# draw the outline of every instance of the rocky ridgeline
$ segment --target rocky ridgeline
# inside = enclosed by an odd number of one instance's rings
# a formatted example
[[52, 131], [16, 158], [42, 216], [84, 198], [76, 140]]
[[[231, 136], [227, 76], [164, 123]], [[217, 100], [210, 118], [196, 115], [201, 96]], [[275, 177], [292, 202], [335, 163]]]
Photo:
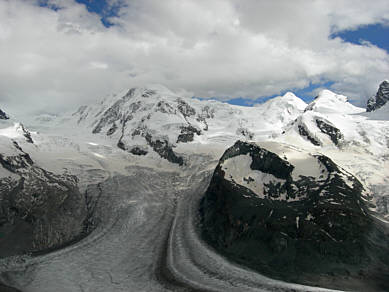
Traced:
[[371, 112], [376, 110], [380, 108], [388, 102], [389, 98], [389, 82], [387, 81], [383, 81], [380, 85], [378, 91], [375, 96], [370, 97], [367, 103], [366, 112]]
[[[202, 221], [201, 227], [203, 238], [214, 248], [231, 259], [271, 277], [298, 283], [341, 289], [356, 289], [364, 286], [371, 287], [373, 291], [389, 290], [389, 236], [386, 228], [369, 214], [368, 207], [370, 196], [356, 178], [341, 169], [325, 155], [308, 155], [309, 161], [307, 165], [298, 160], [300, 164], [295, 165], [285, 156], [281, 156], [255, 144], [238, 141], [224, 153], [215, 170], [210, 184], [201, 203], [200, 210]], [[295, 176], [309, 165], [317, 165], [318, 174]]]

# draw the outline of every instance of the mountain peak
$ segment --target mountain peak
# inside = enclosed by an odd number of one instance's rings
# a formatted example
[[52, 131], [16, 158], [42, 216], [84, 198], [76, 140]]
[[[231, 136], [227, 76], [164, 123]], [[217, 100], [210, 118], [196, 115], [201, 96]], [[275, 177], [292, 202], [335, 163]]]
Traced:
[[375, 96], [370, 97], [367, 103], [366, 111], [369, 112], [374, 111], [380, 108], [386, 104], [389, 99], [389, 82], [388, 80], [384, 80], [379, 86], [379, 88]]
[[[290, 92], [286, 92], [283, 96], [279, 96], [271, 99], [266, 102], [263, 104], [267, 109], [275, 107], [276, 108], [287, 107], [291, 107], [291, 106], [297, 109], [303, 111], [307, 105], [301, 98], [297, 97], [294, 93]], [[261, 107], [262, 105], [260, 104], [256, 107]]]
[[346, 113], [350, 114], [363, 112], [364, 110], [353, 105], [349, 102], [347, 96], [337, 94], [329, 90], [325, 89], [325, 90], [320, 91], [319, 95], [306, 107], [305, 112], [310, 110], [326, 114], [327, 113]]
[[332, 91], [327, 89], [324, 89], [320, 91], [316, 99], [325, 99], [329, 100], [330, 99], [339, 101], [344, 102], [348, 102], [348, 98], [346, 96], [337, 94]]

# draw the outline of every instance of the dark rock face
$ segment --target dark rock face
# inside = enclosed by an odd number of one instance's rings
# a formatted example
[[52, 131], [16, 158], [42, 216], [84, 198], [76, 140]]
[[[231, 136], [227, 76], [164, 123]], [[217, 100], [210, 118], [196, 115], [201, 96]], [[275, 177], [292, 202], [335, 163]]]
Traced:
[[185, 163], [182, 157], [177, 155], [173, 150], [172, 147], [167, 140], [160, 139], [156, 139], [154, 140], [152, 136], [149, 134], [145, 134], [145, 138], [149, 146], [151, 146], [153, 150], [163, 158], [169, 161], [170, 162], [175, 163], [181, 166]]
[[389, 99], [389, 82], [387, 81], [383, 81], [380, 85], [378, 91], [375, 96], [373, 96], [368, 100], [366, 110], [368, 112], [374, 111], [386, 104]]
[[11, 172], [12, 176], [0, 179], [0, 257], [53, 249], [73, 241], [82, 236], [87, 228], [86, 221], [88, 214], [85, 198], [78, 190], [76, 177], [69, 175], [56, 175], [35, 165], [28, 154], [24, 152], [15, 141], [15, 148], [19, 151], [19, 155], [9, 156], [0, 154], [0, 165]]
[[339, 146], [340, 143], [343, 138], [343, 136], [339, 129], [327, 122], [323, 120], [317, 119], [316, 120], [316, 124], [318, 128], [319, 128], [321, 132], [329, 136], [332, 142], [337, 146]]
[[23, 135], [26, 139], [26, 141], [33, 144], [34, 143], [32, 137], [31, 138], [31, 133], [21, 124], [20, 123], [23, 133]]
[[118, 128], [116, 124], [117, 123], [113, 123], [112, 127], [107, 131], [106, 135], [109, 136], [113, 135], [116, 131]]
[[[387, 291], [389, 287], [389, 229], [369, 215], [365, 200], [363, 187], [357, 179], [341, 170], [327, 157], [319, 155], [315, 158], [325, 171], [320, 178], [302, 177], [294, 181], [291, 175], [294, 166], [274, 153], [255, 145], [238, 141], [235, 145], [228, 149], [221, 158], [200, 206], [202, 237], [213, 247], [227, 257], [271, 277], [298, 283], [332, 288], [358, 290], [362, 287], [369, 287], [363, 291]], [[249, 189], [226, 178], [222, 166], [224, 161], [238, 155], [250, 155], [252, 162], [249, 168], [269, 174], [281, 180], [264, 184], [264, 196], [260, 197]], [[281, 199], [280, 194], [286, 194], [286, 200]], [[249, 177], [244, 180], [249, 182], [254, 179]]]
[[9, 118], [9, 117], [5, 112], [0, 109], [0, 121], [1, 119], [4, 120], [8, 120]]
[[201, 135], [201, 130], [200, 130], [196, 128], [191, 125], [187, 125], [189, 126], [183, 126], [181, 127], [181, 131], [177, 139], [177, 143], [182, 142], [187, 143], [185, 142], [190, 142], [194, 140], [194, 134]]
[[300, 125], [298, 125], [299, 134], [309, 140], [312, 144], [316, 146], [320, 146], [322, 144], [316, 138], [312, 137], [312, 135], [308, 132], [304, 126]]
[[148, 151], [140, 147], [134, 146], [136, 147], [131, 148], [129, 152], [135, 155], [142, 156], [142, 155], [146, 155], [148, 152]]
[[[184, 164], [184, 159], [173, 151], [174, 146], [170, 144], [168, 140], [162, 137], [154, 137], [151, 132], [147, 127], [140, 127], [133, 130], [131, 136], [142, 136], [146, 141], [148, 146], [150, 146], [160, 157], [165, 159], [173, 163], [177, 164], [181, 166]], [[130, 153], [137, 155], [145, 155], [148, 153], [145, 149], [141, 148], [135, 146], [131, 148]], [[128, 147], [122, 142], [121, 137], [117, 146], [124, 150], [128, 150]]]

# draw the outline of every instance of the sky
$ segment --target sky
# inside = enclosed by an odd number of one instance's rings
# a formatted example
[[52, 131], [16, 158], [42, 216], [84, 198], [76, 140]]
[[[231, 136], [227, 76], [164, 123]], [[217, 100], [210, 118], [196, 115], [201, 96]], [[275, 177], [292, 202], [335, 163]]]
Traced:
[[75, 109], [78, 105], [96, 102], [109, 93], [120, 91], [125, 88], [150, 84], [160, 84], [185, 95], [206, 98], [215, 98], [235, 104], [251, 105], [290, 91], [308, 101], [324, 88], [346, 95], [357, 105], [364, 105], [368, 97], [375, 93], [381, 81], [389, 78], [389, 7], [386, 0], [376, 0], [372, 3], [364, 0], [339, 0], [335, 1], [319, 0], [245, 0], [33, 0], [0, 0], [0, 108], [12, 113], [60, 112]]

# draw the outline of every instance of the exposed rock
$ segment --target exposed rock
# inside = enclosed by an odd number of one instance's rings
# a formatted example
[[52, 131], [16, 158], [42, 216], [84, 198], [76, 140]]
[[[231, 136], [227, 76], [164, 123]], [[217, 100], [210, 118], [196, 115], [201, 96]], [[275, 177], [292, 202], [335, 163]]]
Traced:
[[251, 140], [254, 138], [254, 134], [246, 128], [241, 127], [239, 128], [238, 128], [236, 132], [238, 136], [239, 135], [243, 136]]
[[196, 114], [196, 112], [194, 108], [192, 107], [186, 102], [182, 99], [177, 99], [178, 105], [178, 109], [184, 117], [188, 117]]
[[15, 141], [14, 144], [16, 155], [11, 155], [0, 154], [0, 164], [12, 174], [12, 176], [0, 178], [0, 257], [47, 250], [59, 247], [76, 239], [84, 234], [87, 226], [86, 221], [88, 214], [85, 198], [78, 190], [76, 177], [69, 175], [56, 175], [35, 165], [31, 158]]
[[380, 85], [378, 91], [375, 96], [370, 97], [367, 103], [366, 111], [369, 112], [374, 111], [380, 108], [384, 105], [386, 104], [389, 99], [389, 82], [387, 81], [383, 81]]
[[196, 128], [191, 125], [187, 125], [189, 126], [181, 126], [181, 131], [177, 139], [177, 143], [182, 142], [187, 143], [185, 142], [190, 142], [194, 140], [194, 134], [201, 135], [201, 130], [200, 130]]
[[[355, 290], [361, 282], [366, 285], [372, 287], [372, 291], [383, 291], [389, 289], [389, 238], [387, 228], [369, 215], [366, 203], [371, 198], [357, 179], [339, 168], [327, 156], [318, 155], [313, 157], [322, 171], [319, 177], [304, 176], [294, 177], [293, 172], [298, 168], [276, 154], [256, 145], [238, 141], [235, 145], [226, 150], [214, 172], [211, 182], [201, 203], [202, 233], [203, 237], [210, 245], [229, 258], [271, 277], [302, 284], [317, 285], [331, 288]], [[231, 166], [236, 166], [239, 159], [247, 160], [249, 156], [251, 162], [249, 171], [263, 178], [263, 182], [256, 182], [255, 176], [251, 175], [242, 179], [237, 176], [245, 173], [245, 169], [235, 169], [236, 176], [226, 177], [226, 163], [231, 159], [235, 159]], [[249, 189], [253, 183], [263, 186], [256, 190]]]
[[34, 143], [32, 137], [31, 138], [31, 133], [25, 128], [23, 124], [20, 124], [23, 134], [23, 136], [27, 139], [25, 140], [29, 143]]
[[312, 144], [316, 146], [320, 146], [321, 145], [320, 141], [319, 141], [308, 132], [306, 128], [302, 125], [298, 125], [298, 128], [299, 134], [309, 140]]
[[172, 106], [168, 102], [164, 101], [159, 101], [156, 106], [156, 111], [157, 111], [168, 114], [175, 114], [176, 112]]
[[319, 128], [321, 132], [329, 136], [332, 142], [337, 146], [339, 146], [340, 143], [343, 138], [343, 136], [339, 129], [332, 125], [328, 122], [320, 119], [316, 119], [316, 124], [318, 128]]
[[107, 131], [107, 136], [110, 136], [115, 133], [118, 128], [116, 124], [117, 123], [113, 123], [111, 128]]
[[144, 155], [145, 155], [149, 152], [142, 147], [138, 147], [136, 146], [132, 148], [128, 151], [131, 153], [135, 155], [141, 156]]
[[9, 117], [5, 112], [0, 109], [0, 120], [8, 120], [9, 118]]
[[182, 157], [177, 155], [173, 150], [172, 147], [167, 140], [161, 139], [158, 138], [154, 140], [152, 136], [148, 133], [144, 136], [149, 146], [151, 146], [153, 150], [163, 158], [169, 161], [170, 162], [175, 163], [181, 166], [185, 163]]
[[[122, 124], [127, 121], [132, 119], [132, 114], [139, 109], [141, 105], [141, 101], [131, 103], [127, 108], [125, 105], [132, 96], [134, 95], [135, 89], [133, 88], [125, 95], [106, 110], [96, 126], [93, 130], [94, 135], [101, 132], [102, 128], [107, 126], [118, 121], [122, 121]], [[123, 113], [123, 108], [127, 109]]]

